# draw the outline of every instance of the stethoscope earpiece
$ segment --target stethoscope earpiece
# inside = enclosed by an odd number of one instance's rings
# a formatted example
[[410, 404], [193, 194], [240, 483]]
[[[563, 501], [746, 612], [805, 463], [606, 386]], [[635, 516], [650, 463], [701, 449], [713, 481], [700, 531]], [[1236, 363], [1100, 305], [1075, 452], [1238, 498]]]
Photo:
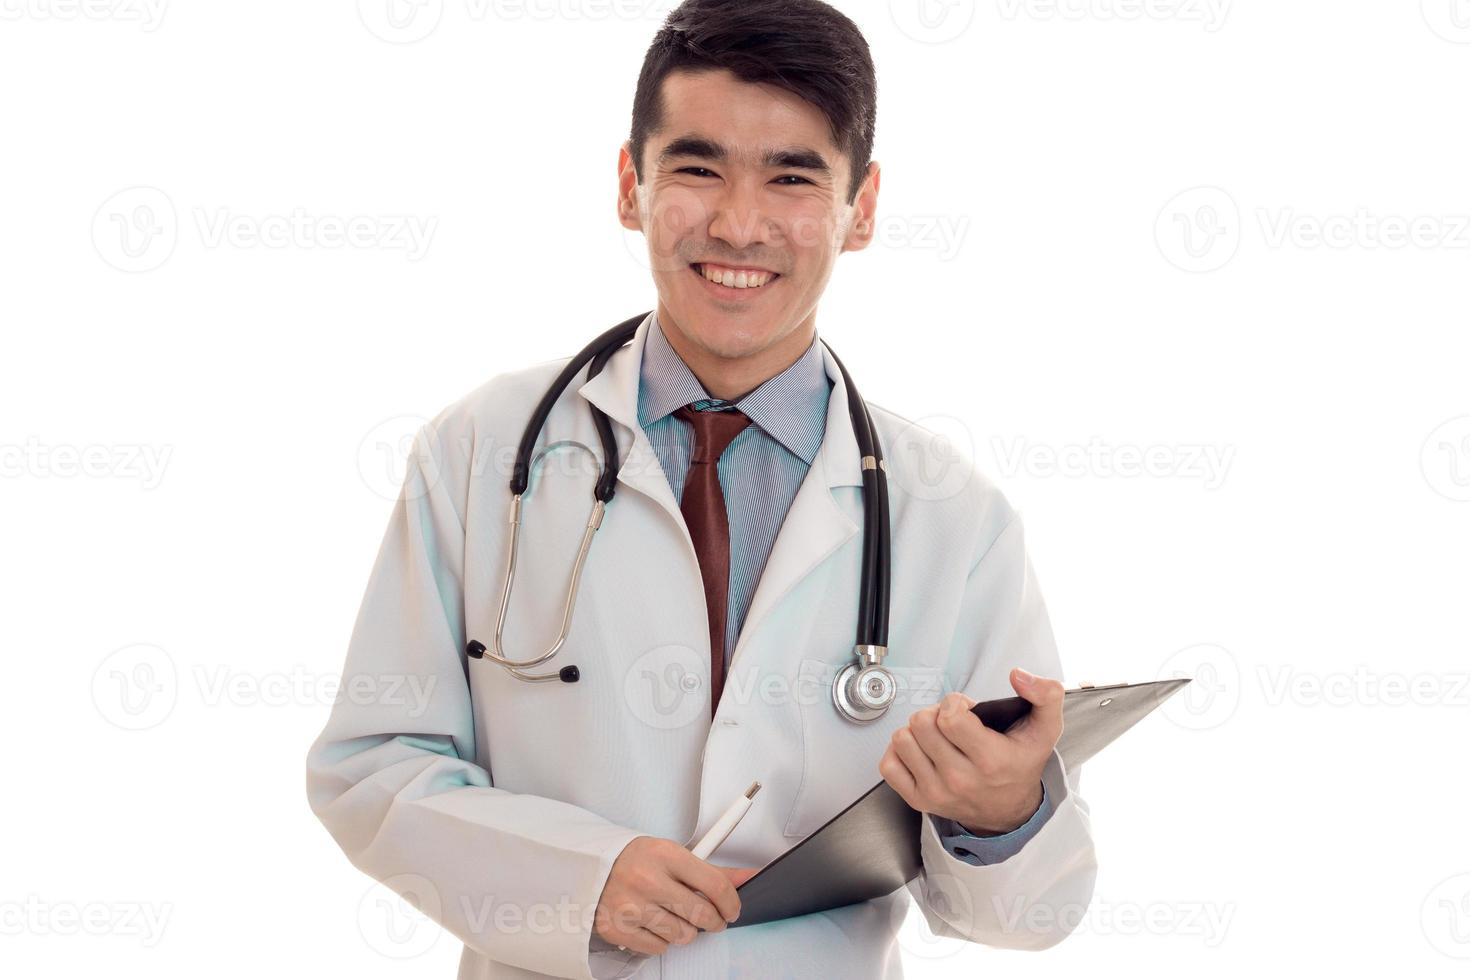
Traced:
[[[555, 675], [529, 675], [512, 668], [512, 673], [524, 680], [546, 680], [557, 679], [565, 683], [574, 683], [580, 680], [580, 671], [577, 665], [569, 665], [561, 668]], [[470, 657], [476, 659], [483, 659], [487, 653], [487, 649], [484, 644], [477, 640], [470, 640], [466, 647], [466, 654]]]

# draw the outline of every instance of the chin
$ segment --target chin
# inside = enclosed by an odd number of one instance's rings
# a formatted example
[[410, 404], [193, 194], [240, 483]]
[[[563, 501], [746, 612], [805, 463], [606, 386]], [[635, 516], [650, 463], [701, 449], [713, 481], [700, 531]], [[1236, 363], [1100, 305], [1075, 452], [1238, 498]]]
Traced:
[[681, 321], [696, 342], [712, 353], [722, 358], [736, 359], [756, 353], [768, 345], [773, 330], [768, 322], [751, 323], [747, 315], [737, 315], [733, 317], [702, 315], [697, 311], [692, 322]]
[[704, 301], [669, 306], [669, 311], [676, 321], [679, 329], [693, 342], [704, 349], [722, 358], [739, 358], [759, 351], [768, 344], [774, 331], [774, 322], [768, 313], [758, 317], [746, 312], [724, 312]]

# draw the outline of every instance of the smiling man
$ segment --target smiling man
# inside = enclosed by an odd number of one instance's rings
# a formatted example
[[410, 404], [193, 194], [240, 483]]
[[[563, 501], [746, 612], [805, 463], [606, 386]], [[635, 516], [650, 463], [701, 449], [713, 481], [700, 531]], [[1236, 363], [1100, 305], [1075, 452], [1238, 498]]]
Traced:
[[[817, 304], [841, 252], [865, 247], [871, 239], [879, 181], [878, 164], [857, 164], [871, 151], [875, 114], [871, 71], [863, 78], [866, 48], [843, 53], [828, 77], [856, 70], [841, 92], [847, 132], [836, 134], [823, 111], [801, 96], [768, 82], [745, 82], [727, 69], [701, 66], [684, 24], [703, 24], [707, 42], [739, 42], [735, 33], [761, 22], [758, 10], [709, 12], [710, 4], [685, 4], [650, 50], [635, 102], [633, 132], [619, 159], [619, 214], [625, 226], [645, 232], [659, 300], [658, 320], [674, 349], [715, 396], [732, 400], [793, 363], [813, 342]], [[798, 37], [766, 38], [766, 58], [811, 56]], [[774, 72], [779, 62], [767, 64], [762, 74]]]
[[[817, 307], [840, 254], [869, 245], [878, 201], [875, 74], [865, 39], [849, 19], [818, 0], [688, 0], [671, 13], [647, 52], [635, 95], [631, 136], [618, 155], [618, 218], [646, 237], [658, 305], [599, 372], [581, 371], [551, 403], [536, 445], [544, 452], [601, 443], [588, 409], [605, 412], [624, 463], [581, 572], [581, 596], [558, 638], [572, 545], [587, 532], [588, 476], [545, 464], [516, 502], [474, 447], [513, 445], [565, 360], [497, 376], [422, 428], [351, 639], [343, 690], [365, 677], [415, 677], [427, 703], [340, 701], [308, 757], [308, 795], [314, 811], [356, 866], [405, 896], [465, 943], [460, 978], [902, 977], [897, 933], [912, 898], [936, 935], [1012, 949], [1045, 949], [1064, 939], [1090, 903], [1096, 867], [1086, 806], [1055, 748], [1062, 731], [1060, 662], [1015, 511], [932, 432], [868, 403], [887, 478], [892, 580], [886, 652], [875, 650], [898, 692], [887, 710], [856, 714], [840, 696], [842, 670], [878, 647], [852, 643], [874, 458], [859, 452], [841, 367], [816, 332]], [[879, 899], [741, 928], [739, 886], [882, 779], [920, 814], [921, 876]], [[763, 785], [754, 805], [709, 862], [690, 851], [754, 779]], [[1033, 704], [1028, 717], [1003, 735], [982, 726], [967, 707], [1015, 692]], [[543, 684], [514, 670], [547, 649], [577, 670], [552, 663]], [[523, 524], [515, 599], [506, 598], [508, 537]]]

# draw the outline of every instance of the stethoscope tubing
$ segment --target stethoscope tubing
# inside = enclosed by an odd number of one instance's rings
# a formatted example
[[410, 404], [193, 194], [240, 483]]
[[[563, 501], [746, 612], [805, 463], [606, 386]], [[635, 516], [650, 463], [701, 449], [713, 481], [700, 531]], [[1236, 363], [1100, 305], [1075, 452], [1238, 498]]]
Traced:
[[[594, 505], [582, 537], [569, 586], [558, 637], [552, 647], [531, 660], [516, 661], [506, 657], [501, 644], [515, 572], [522, 499], [529, 486], [536, 443], [555, 404], [585, 366], [589, 382], [601, 372], [612, 356], [632, 339], [651, 311], [630, 318], [602, 333], [567, 362], [534, 408], [519, 444], [509, 485], [512, 495], [506, 577], [491, 651], [473, 639], [466, 648], [470, 657], [487, 657], [507, 668], [514, 676], [527, 681], [576, 681], [580, 675], [577, 667], [569, 666], [556, 673], [535, 675], [523, 671], [548, 659], [560, 649], [568, 635], [581, 574], [594, 535], [613, 496], [622, 463], [610, 417], [595, 405], [589, 406], [603, 451], [603, 467], [593, 491]], [[875, 652], [879, 663], [888, 638], [891, 576], [891, 538], [886, 467], [869, 408], [840, 359], [823, 341], [843, 379], [853, 431], [861, 455], [864, 517], [856, 649]]]

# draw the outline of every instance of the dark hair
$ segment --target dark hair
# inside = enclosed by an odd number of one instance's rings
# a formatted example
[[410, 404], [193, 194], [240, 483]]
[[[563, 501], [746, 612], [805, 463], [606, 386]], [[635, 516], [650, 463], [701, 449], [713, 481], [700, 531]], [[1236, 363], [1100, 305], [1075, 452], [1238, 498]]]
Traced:
[[672, 72], [726, 69], [747, 83], [768, 83], [786, 89], [821, 110], [828, 119], [833, 141], [848, 157], [853, 171], [846, 201], [853, 202], [871, 159], [876, 119], [876, 84], [874, 67], [865, 37], [848, 17], [820, 0], [686, 0], [669, 14], [645, 55], [634, 98], [630, 150], [639, 183], [644, 177], [638, 170], [647, 136], [662, 124], [661, 82]]

